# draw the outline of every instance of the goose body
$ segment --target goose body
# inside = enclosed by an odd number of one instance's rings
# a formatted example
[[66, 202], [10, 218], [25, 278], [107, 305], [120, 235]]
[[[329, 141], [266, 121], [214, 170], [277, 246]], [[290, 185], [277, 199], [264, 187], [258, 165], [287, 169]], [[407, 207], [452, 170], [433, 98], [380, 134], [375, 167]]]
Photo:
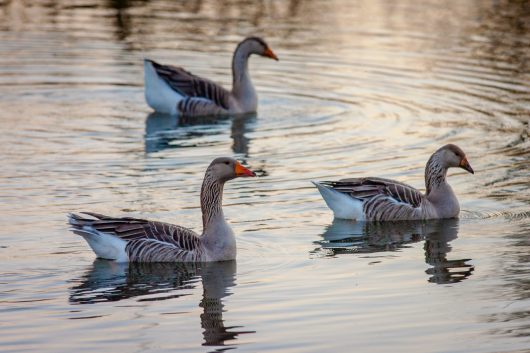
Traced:
[[231, 91], [214, 82], [191, 73], [179, 67], [168, 65], [163, 65], [148, 59], [144, 59], [145, 97], [149, 106], [160, 113], [175, 114], [191, 116], [219, 115], [248, 113], [257, 111], [257, 95], [248, 71], [248, 60], [250, 55], [255, 54], [279, 60], [262, 38], [255, 37], [249, 37], [239, 43], [233, 55], [232, 66], [233, 85]]
[[348, 219], [360, 221], [389, 221], [457, 218], [460, 210], [458, 200], [451, 187], [446, 180], [447, 169], [453, 167], [460, 167], [471, 173], [474, 173], [463, 151], [456, 145], [449, 144], [440, 148], [432, 155], [427, 163], [425, 171], [425, 179], [427, 190], [426, 195], [409, 185], [393, 180], [375, 177], [342, 179], [334, 182], [313, 182], [320, 192], [329, 208], [332, 209], [336, 218]]
[[73, 214], [69, 214], [68, 218], [73, 232], [83, 236], [98, 257], [121, 262], [203, 262], [233, 260], [236, 256], [236, 240], [232, 230], [225, 220], [222, 208], [222, 195], [225, 182], [237, 177], [250, 176], [256, 175], [231, 158], [217, 158], [211, 163], [206, 172], [201, 190], [201, 206], [203, 222], [203, 231], [201, 236], [188, 228], [167, 223], [127, 217], [117, 218], [89, 212], [83, 212], [90, 217]]

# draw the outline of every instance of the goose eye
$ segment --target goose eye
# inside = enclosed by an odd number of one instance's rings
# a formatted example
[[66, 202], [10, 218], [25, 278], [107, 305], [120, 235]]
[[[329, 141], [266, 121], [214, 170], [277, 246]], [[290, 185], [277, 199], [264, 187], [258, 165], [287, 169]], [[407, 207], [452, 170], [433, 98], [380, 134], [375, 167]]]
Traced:
[[225, 162], [223, 163], [227, 165], [231, 164], [227, 161]]

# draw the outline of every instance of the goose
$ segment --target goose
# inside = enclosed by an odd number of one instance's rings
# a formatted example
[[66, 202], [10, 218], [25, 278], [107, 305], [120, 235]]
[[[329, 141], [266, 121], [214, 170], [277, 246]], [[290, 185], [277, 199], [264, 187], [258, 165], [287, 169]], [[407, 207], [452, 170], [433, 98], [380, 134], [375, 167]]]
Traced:
[[363, 221], [388, 221], [457, 218], [460, 210], [458, 201], [451, 187], [446, 180], [447, 170], [452, 167], [459, 167], [473, 174], [475, 174], [461, 148], [453, 144], [448, 144], [435, 151], [426, 163], [425, 176], [426, 194], [422, 193], [413, 187], [398, 181], [375, 177], [341, 179], [340, 181], [314, 182], [329, 208], [332, 209], [336, 218]]
[[236, 256], [236, 240], [233, 232], [225, 220], [222, 208], [222, 195], [225, 182], [238, 177], [254, 177], [255, 173], [244, 167], [237, 161], [231, 158], [222, 157], [213, 160], [206, 171], [203, 182], [200, 195], [203, 226], [203, 232], [200, 236], [193, 231], [181, 226], [160, 222], [127, 217], [116, 218], [90, 212], [82, 212], [91, 218], [75, 214], [68, 214], [69, 223], [73, 232], [83, 237], [98, 257], [119, 262], [204, 262], [233, 260]]
[[258, 37], [248, 37], [239, 43], [233, 55], [232, 64], [233, 85], [231, 92], [221, 86], [207, 79], [195, 75], [179, 67], [168, 65], [163, 65], [149, 59], [144, 59], [145, 97], [148, 105], [158, 112], [175, 115], [194, 116], [237, 114], [257, 112], [257, 95], [248, 71], [248, 60], [251, 53], [274, 59], [278, 62], [278, 58], [265, 41]]

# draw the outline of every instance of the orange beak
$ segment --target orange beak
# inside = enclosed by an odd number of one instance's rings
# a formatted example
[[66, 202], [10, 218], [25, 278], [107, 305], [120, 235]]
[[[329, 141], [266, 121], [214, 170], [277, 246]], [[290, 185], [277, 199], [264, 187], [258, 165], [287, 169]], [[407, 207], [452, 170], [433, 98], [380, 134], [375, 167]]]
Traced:
[[255, 173], [248, 169], [244, 167], [238, 162], [237, 161], [235, 168], [235, 173], [237, 177], [255, 177], [256, 175]]
[[271, 58], [277, 61], [279, 61], [278, 57], [275, 54], [271, 49], [267, 47], [264, 53], [263, 52], [263, 56]]
[[474, 174], [474, 171], [470, 165], [466, 157], [464, 157], [461, 161], [459, 165], [459, 167], [467, 171], [472, 174]]

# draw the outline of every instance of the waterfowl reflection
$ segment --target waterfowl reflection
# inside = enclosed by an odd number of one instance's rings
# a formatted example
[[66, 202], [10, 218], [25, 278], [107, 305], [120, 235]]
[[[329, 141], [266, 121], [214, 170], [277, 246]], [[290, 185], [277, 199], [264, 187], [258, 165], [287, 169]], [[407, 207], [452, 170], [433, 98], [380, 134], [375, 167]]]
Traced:
[[203, 146], [213, 146], [224, 142], [224, 138], [227, 134], [227, 127], [231, 122], [230, 136], [233, 140], [232, 145], [232, 151], [237, 154], [242, 154], [248, 157], [250, 139], [245, 135], [252, 130], [249, 126], [255, 121], [256, 114], [248, 114], [235, 116], [207, 117], [182, 117], [154, 112], [147, 115], [145, 126], [145, 152], [149, 153], [158, 152], [170, 148], [177, 148]]
[[324, 256], [334, 256], [343, 254], [373, 253], [395, 251], [406, 247], [410, 244], [425, 240], [424, 248], [425, 252], [425, 262], [431, 266], [426, 272], [429, 276], [428, 281], [433, 283], [442, 284], [459, 282], [470, 276], [474, 270], [474, 266], [468, 263], [471, 259], [467, 258], [451, 260], [447, 259], [448, 254], [452, 249], [450, 242], [458, 237], [458, 219], [451, 219], [424, 221], [380, 222], [353, 222], [345, 220], [334, 219], [333, 223], [327, 227], [326, 231], [322, 234], [323, 240], [315, 242], [319, 247], [313, 252], [324, 254]]
[[255, 331], [241, 330], [242, 326], [225, 326], [223, 318], [224, 307], [223, 298], [230, 295], [229, 288], [235, 286], [236, 272], [236, 261], [197, 264], [186, 263], [119, 263], [98, 259], [81, 278], [73, 281], [77, 283], [70, 290], [69, 303], [74, 304], [94, 304], [102, 302], [113, 302], [135, 298], [139, 302], [169, 300], [188, 295], [201, 281], [203, 289], [203, 296], [199, 305], [203, 310], [200, 317], [204, 340], [202, 345], [209, 346], [224, 346], [229, 341], [236, 340], [239, 334], [255, 333]]

